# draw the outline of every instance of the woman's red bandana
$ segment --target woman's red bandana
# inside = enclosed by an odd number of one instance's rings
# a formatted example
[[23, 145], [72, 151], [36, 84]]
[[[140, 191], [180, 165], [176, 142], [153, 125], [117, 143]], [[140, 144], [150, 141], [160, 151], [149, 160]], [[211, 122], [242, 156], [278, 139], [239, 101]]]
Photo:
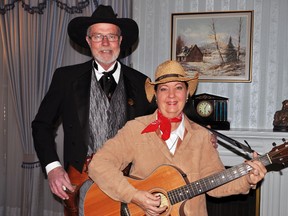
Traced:
[[141, 134], [155, 131], [159, 128], [162, 133], [161, 139], [162, 138], [165, 142], [168, 138], [169, 139], [171, 131], [171, 122], [178, 122], [182, 121], [182, 113], [177, 117], [171, 118], [171, 119], [164, 117], [160, 111], [158, 109], [157, 114], [158, 118], [147, 126], [141, 133]]

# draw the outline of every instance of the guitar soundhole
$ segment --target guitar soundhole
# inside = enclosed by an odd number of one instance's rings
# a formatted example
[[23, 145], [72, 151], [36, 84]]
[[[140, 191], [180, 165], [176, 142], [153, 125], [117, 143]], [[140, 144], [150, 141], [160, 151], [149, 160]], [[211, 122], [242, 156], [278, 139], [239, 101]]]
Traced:
[[158, 196], [162, 197], [161, 198], [161, 203], [159, 207], [168, 206], [167, 210], [160, 215], [162, 216], [166, 216], [170, 215], [171, 210], [171, 206], [169, 202], [169, 200], [167, 196], [167, 192], [165, 190], [161, 189], [155, 189], [152, 191], [150, 191], [153, 195]]

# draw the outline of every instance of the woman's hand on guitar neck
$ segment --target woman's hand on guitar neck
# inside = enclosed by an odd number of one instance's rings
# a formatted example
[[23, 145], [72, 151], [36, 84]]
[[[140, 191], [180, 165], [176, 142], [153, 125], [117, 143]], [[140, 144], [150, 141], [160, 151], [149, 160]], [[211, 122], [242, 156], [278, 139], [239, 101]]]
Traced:
[[250, 184], [252, 188], [255, 188], [257, 183], [263, 179], [267, 172], [267, 170], [263, 164], [258, 160], [257, 161], [257, 157], [258, 157], [256, 152], [254, 152], [253, 155], [253, 160], [249, 161], [246, 161], [247, 164], [252, 167], [252, 170], [249, 171], [248, 175], [246, 175], [247, 180], [249, 184]]
[[142, 191], [138, 190], [134, 195], [131, 202], [137, 205], [142, 208], [145, 213], [149, 216], [157, 216], [166, 211], [167, 207], [168, 206], [161, 206], [161, 197], [156, 195], [154, 195], [146, 191]]

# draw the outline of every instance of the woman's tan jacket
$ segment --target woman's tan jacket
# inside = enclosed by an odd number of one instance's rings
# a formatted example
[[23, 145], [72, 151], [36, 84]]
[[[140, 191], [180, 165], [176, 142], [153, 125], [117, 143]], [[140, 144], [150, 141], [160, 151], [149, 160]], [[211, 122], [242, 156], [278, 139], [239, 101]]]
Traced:
[[[130, 175], [143, 179], [147, 178], [156, 169], [162, 165], [172, 165], [182, 170], [187, 176], [190, 183], [214, 173], [222, 171], [224, 167], [219, 157], [217, 149], [214, 148], [211, 142], [211, 136], [209, 132], [199, 125], [191, 121], [185, 116], [184, 122], [185, 126], [185, 133], [183, 142], [179, 142], [174, 155], [171, 154], [165, 142], [154, 132], [140, 134], [146, 126], [156, 119], [156, 111], [154, 114], [140, 117], [128, 122], [118, 133], [115, 137], [107, 141], [99, 151], [94, 156], [89, 166], [89, 175], [99, 187], [113, 199], [128, 203], [130, 202], [137, 189], [132, 186], [123, 175], [122, 171], [132, 161], [132, 166], [130, 171]], [[225, 196], [233, 194], [248, 193], [250, 186], [244, 177], [242, 177], [208, 192], [209, 195], [217, 197]], [[184, 208], [185, 215], [202, 216], [207, 216], [206, 203], [204, 193], [187, 201]], [[165, 179], [168, 183], [170, 179]]]

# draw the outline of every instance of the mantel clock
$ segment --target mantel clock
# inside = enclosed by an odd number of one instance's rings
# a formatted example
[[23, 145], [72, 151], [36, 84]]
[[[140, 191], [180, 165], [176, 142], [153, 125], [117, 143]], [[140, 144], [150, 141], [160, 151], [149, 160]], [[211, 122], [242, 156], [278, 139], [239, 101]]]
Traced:
[[227, 109], [228, 105], [228, 98], [223, 97], [215, 95], [204, 93], [205, 94], [194, 95], [193, 98], [193, 105], [196, 112], [197, 118], [198, 119], [197, 123], [208, 125], [210, 125], [212, 129], [227, 130], [231, 129], [230, 128], [230, 124], [227, 118], [228, 113]]

